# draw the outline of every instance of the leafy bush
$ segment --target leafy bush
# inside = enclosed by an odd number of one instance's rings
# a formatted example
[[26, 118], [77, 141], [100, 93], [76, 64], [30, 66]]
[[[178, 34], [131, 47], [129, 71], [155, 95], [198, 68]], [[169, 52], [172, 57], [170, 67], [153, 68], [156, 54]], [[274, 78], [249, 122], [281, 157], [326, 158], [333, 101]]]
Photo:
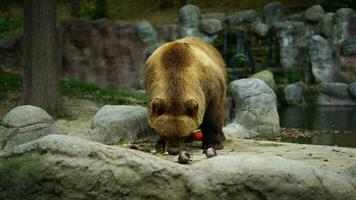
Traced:
[[0, 40], [10, 36], [15, 36], [19, 35], [23, 33], [23, 24], [22, 20], [18, 19], [11, 18], [9, 19], [0, 19]]
[[80, 13], [80, 17], [87, 18], [85, 19], [93, 20], [102, 18], [107, 17], [107, 13], [106, 8], [104, 5], [90, 4], [85, 4], [81, 9], [79, 15]]

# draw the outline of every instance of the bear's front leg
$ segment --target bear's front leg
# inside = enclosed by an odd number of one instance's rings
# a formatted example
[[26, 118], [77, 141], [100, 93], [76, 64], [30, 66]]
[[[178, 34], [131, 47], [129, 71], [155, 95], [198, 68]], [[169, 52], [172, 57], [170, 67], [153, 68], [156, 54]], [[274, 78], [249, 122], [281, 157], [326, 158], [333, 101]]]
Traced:
[[200, 127], [203, 133], [202, 148], [205, 149], [212, 147], [216, 149], [223, 149], [223, 142], [225, 139], [222, 129], [224, 122], [224, 107], [222, 103], [220, 103], [224, 101], [212, 101], [206, 110], [202, 125]]

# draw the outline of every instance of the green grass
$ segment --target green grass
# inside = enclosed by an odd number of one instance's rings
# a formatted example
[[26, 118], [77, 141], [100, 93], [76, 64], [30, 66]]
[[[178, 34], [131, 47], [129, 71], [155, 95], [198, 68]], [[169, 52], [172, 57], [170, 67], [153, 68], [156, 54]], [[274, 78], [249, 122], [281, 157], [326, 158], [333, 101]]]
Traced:
[[[146, 100], [146, 95], [134, 91], [124, 90], [118, 90], [103, 88], [101, 88], [93, 84], [83, 82], [74, 80], [62, 79], [60, 82], [60, 86], [62, 95], [72, 97], [83, 99], [91, 100], [96, 102], [108, 104], [145, 104]], [[7, 98], [7, 94], [14, 92], [21, 92], [22, 83], [22, 79], [21, 75], [17, 74], [7, 73], [0, 73], [0, 100], [3, 100]]]

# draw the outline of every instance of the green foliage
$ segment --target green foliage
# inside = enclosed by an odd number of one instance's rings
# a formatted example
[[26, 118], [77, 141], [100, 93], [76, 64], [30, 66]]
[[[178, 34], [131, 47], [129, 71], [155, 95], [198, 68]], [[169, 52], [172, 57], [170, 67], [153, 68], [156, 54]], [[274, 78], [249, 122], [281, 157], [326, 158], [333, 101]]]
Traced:
[[[117, 104], [145, 104], [146, 100], [146, 95], [133, 91], [123, 90], [117, 90], [111, 89], [101, 88], [93, 84], [83, 82], [74, 80], [62, 79], [60, 82], [61, 91], [63, 95], [73, 97], [91, 100], [102, 103]], [[4, 73], [0, 73], [0, 100], [6, 98], [8, 93], [12, 93], [13, 91], [20, 92], [22, 85], [22, 79], [21, 75], [17, 74]]]
[[278, 70], [274, 70], [274, 72], [273, 72], [275, 80], [277, 84], [289, 84], [304, 80], [304, 70], [300, 68], [283, 68], [285, 69]]
[[79, 17], [85, 18], [90, 20], [94, 20], [107, 17], [107, 10], [105, 5], [101, 4], [100, 5], [94, 4], [86, 4], [82, 6], [79, 15], [81, 16]]
[[142, 94], [138, 94], [137, 92], [124, 90], [117, 90], [100, 88], [93, 84], [80, 82], [81, 81], [63, 79], [60, 83], [62, 92], [64, 95], [71, 96], [91, 100], [98, 102], [114, 104], [144, 104], [146, 100], [146, 96]]
[[17, 36], [22, 34], [23, 32], [23, 23], [21, 19], [9, 18], [11, 19], [0, 19], [0, 40], [10, 36]]

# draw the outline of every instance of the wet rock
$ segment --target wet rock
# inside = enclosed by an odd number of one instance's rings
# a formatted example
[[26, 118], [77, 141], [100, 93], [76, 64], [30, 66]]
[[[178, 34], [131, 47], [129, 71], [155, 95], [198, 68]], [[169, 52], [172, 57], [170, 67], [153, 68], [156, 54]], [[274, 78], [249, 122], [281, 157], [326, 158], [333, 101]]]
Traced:
[[344, 40], [349, 37], [348, 29], [348, 25], [350, 21], [350, 20], [354, 14], [353, 10], [349, 8], [342, 8], [338, 10], [337, 10], [333, 18], [333, 44], [337, 46]]
[[52, 117], [44, 110], [38, 107], [28, 105], [16, 107], [6, 114], [2, 120], [0, 127], [0, 150], [5, 149], [12, 148], [15, 146], [30, 142], [37, 139], [47, 135], [54, 134], [61, 134], [54, 126]]
[[347, 39], [342, 42], [340, 47], [341, 49], [342, 55], [347, 56], [352, 55], [356, 55], [356, 36], [354, 36], [352, 37]]
[[322, 82], [320, 85], [320, 92], [321, 92], [330, 96], [336, 97], [338, 98], [345, 99], [349, 97], [349, 95], [348, 88], [349, 88], [348, 84], [344, 83], [332, 82]]
[[305, 20], [315, 23], [316, 23], [323, 19], [323, 18], [325, 14], [324, 10], [323, 9], [320, 5], [315, 5], [309, 8], [305, 11]]
[[303, 101], [304, 83], [301, 81], [299, 81], [299, 82], [288, 85], [284, 88], [285, 99], [288, 104], [295, 105], [301, 104]]
[[222, 22], [220, 20], [216, 19], [202, 19], [200, 23], [200, 27], [201, 31], [207, 34], [212, 35], [217, 33], [222, 30]]
[[305, 25], [303, 22], [295, 21], [285, 21], [281, 22], [277, 22], [273, 23], [272, 28], [276, 33], [277, 38], [279, 43], [280, 61], [281, 65], [286, 68], [290, 68], [300, 66], [304, 66], [304, 58], [302, 52], [303, 48], [307, 47], [307, 43], [309, 36]]
[[146, 44], [150, 46], [156, 44], [158, 41], [158, 36], [157, 32], [148, 21], [145, 20], [137, 24], [138, 34], [139, 38]]
[[92, 120], [91, 128], [92, 140], [112, 145], [114, 144], [127, 143], [132, 142], [140, 138], [147, 137], [151, 137], [155, 138], [157, 136], [154, 132], [150, 127], [147, 121], [147, 108], [140, 106], [133, 106], [119, 105], [121, 106], [106, 105], [98, 111], [95, 115]]
[[328, 13], [324, 15], [324, 16], [319, 23], [318, 26], [319, 31], [320, 35], [326, 38], [332, 38], [333, 34], [333, 19], [334, 13]]
[[335, 64], [334, 51], [333, 49], [328, 42], [328, 41], [319, 35], [316, 35], [311, 38], [309, 45], [309, 52], [312, 68], [312, 72], [314, 76], [316, 81], [319, 82], [325, 81], [326, 82], [334, 81], [335, 79], [336, 68]]
[[236, 12], [226, 18], [228, 22], [229, 25], [235, 25], [248, 24], [252, 24], [256, 22], [257, 20], [257, 15], [256, 11], [251, 9], [252, 10], [248, 10], [240, 11]]
[[181, 37], [180, 34], [180, 26], [175, 24], [169, 24], [167, 25], [163, 25], [157, 28], [157, 30], [159, 37], [161, 41], [167, 41], [167, 42], [175, 40]]
[[251, 76], [251, 78], [257, 78], [263, 81], [272, 89], [274, 89], [276, 85], [275, 86], [274, 76], [271, 72], [267, 70], [263, 70], [263, 71], [257, 73]]
[[267, 4], [266, 4], [263, 9], [264, 16], [265, 20], [266, 23], [270, 25], [277, 21], [281, 20], [284, 14], [284, 9], [282, 5], [278, 2], [272, 2]]
[[181, 25], [187, 28], [198, 28], [200, 23], [201, 17], [201, 13], [199, 7], [191, 4], [188, 4], [184, 6], [179, 10], [179, 21]]
[[349, 92], [352, 98], [354, 98], [355, 101], [356, 99], [356, 82], [354, 82], [350, 84], [349, 87]]
[[345, 83], [327, 82], [322, 82], [320, 85], [320, 93], [318, 99], [318, 105], [339, 106], [354, 106], [356, 105], [356, 101], [354, 101], [351, 97], [349, 93], [349, 85]]
[[267, 86], [264, 82], [259, 79], [255, 78], [250, 78], [248, 79], [242, 79], [231, 82], [228, 87], [228, 93], [233, 99], [235, 107], [235, 115], [233, 121], [231, 122], [239, 124], [247, 129], [259, 133], [259, 135], [268, 136], [279, 136], [279, 118], [277, 110], [277, 99], [275, 94], [271, 88]]
[[54, 198], [83, 199], [113, 199], [117, 198], [130, 199], [145, 199], [149, 197], [153, 199], [234, 199], [239, 196], [248, 199], [258, 199], [262, 197], [277, 199], [282, 196], [287, 199], [307, 199], [311, 198], [320, 199], [356, 199], [356, 192], [354, 180], [347, 174], [340, 174], [322, 170], [312, 165], [275, 156], [242, 155], [228, 156], [219, 156], [194, 163], [189, 166], [182, 165], [145, 153], [101, 144], [74, 137], [67, 136], [51, 135], [32, 142], [16, 147], [12, 150], [0, 153], [0, 179], [2, 183], [0, 189], [0, 199], [50, 199]]
[[225, 18], [225, 13], [215, 12], [211, 12], [213, 13], [205, 13], [201, 14], [201, 19], [217, 19], [221, 21], [223, 21]]
[[257, 35], [261, 37], [265, 37], [267, 34], [269, 30], [269, 26], [263, 23], [260, 22], [253, 25], [253, 30]]

